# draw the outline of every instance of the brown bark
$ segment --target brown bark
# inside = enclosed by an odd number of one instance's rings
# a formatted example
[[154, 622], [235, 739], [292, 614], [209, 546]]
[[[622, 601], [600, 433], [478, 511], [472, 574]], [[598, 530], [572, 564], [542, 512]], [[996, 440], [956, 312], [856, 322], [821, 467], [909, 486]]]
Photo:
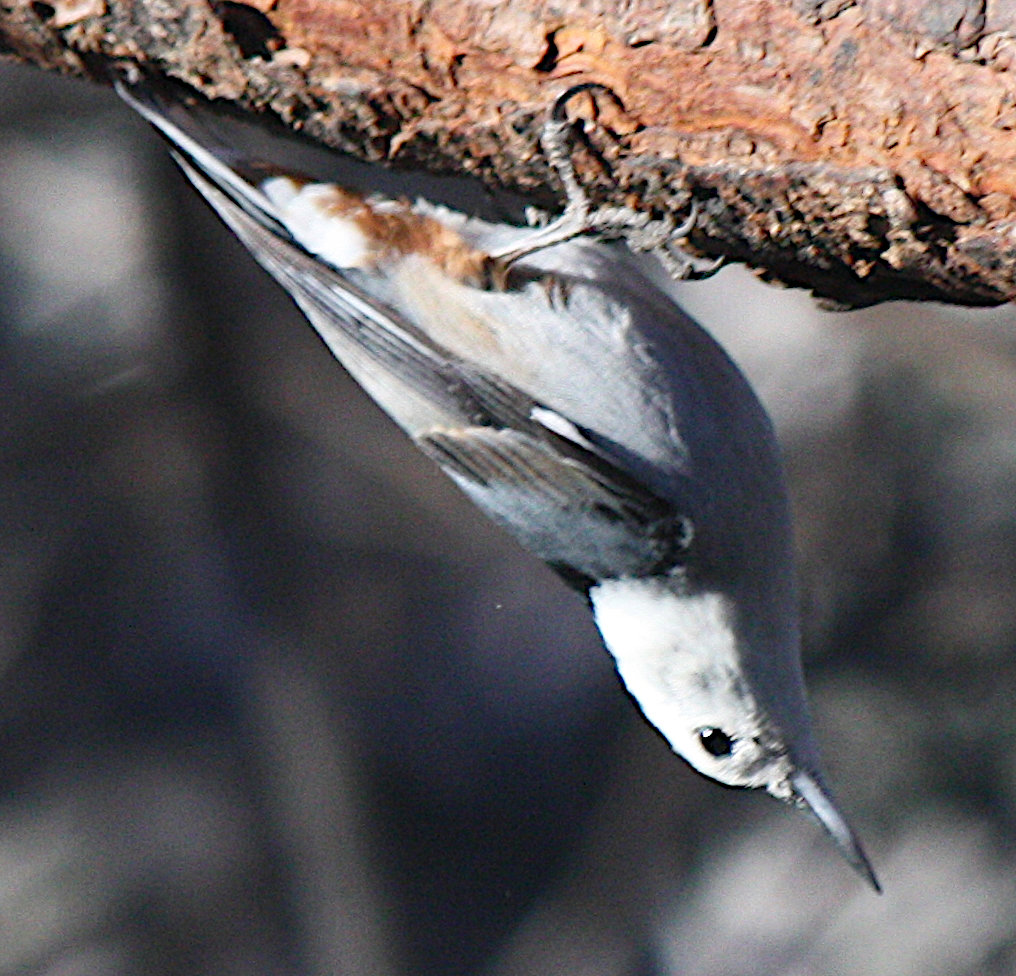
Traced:
[[578, 104], [575, 111], [602, 123], [589, 129], [597, 154], [579, 153], [580, 174], [597, 199], [680, 213], [694, 197], [701, 213], [692, 243], [703, 252], [744, 260], [777, 278], [854, 306], [899, 296], [986, 305], [1016, 298], [1016, 0], [428, 0], [222, 0], [0, 0], [0, 49], [44, 67], [100, 78], [113, 60], [136, 61], [184, 80], [205, 94], [269, 111], [327, 144], [369, 159], [479, 175], [490, 183], [531, 192], [547, 202], [555, 184], [538, 149], [539, 123], [555, 94], [580, 81], [602, 81], [623, 100], [626, 109]]

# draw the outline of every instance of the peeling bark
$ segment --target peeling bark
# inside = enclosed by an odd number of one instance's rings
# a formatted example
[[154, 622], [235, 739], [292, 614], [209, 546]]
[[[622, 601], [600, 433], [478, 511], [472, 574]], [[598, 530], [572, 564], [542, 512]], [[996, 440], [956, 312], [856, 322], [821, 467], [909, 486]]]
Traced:
[[577, 155], [581, 176], [596, 200], [679, 214], [695, 199], [701, 216], [692, 240], [698, 250], [746, 261], [771, 277], [851, 306], [895, 298], [932, 298], [964, 304], [993, 304], [1016, 298], [1016, 0], [474, 0], [220, 0], [0, 0], [0, 51], [51, 69], [102, 79], [112, 62], [132, 61], [176, 77], [205, 94], [271, 113], [326, 144], [366, 159], [445, 172], [472, 172], [491, 184], [528, 192], [547, 204], [557, 184], [538, 150], [539, 125], [552, 98], [571, 84], [595, 80], [612, 88], [626, 107], [576, 103], [596, 151]]

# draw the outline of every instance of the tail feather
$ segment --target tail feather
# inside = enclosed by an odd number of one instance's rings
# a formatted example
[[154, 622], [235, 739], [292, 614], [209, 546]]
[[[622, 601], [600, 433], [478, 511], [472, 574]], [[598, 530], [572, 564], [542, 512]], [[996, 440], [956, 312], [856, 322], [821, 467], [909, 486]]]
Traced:
[[117, 79], [113, 85], [120, 97], [150, 123], [172, 145], [172, 155], [196, 185], [193, 174], [195, 169], [202, 173], [234, 202], [238, 204], [258, 222], [280, 231], [284, 226], [275, 207], [259, 187], [260, 180], [277, 171], [277, 167], [251, 159], [241, 154], [217, 138], [214, 132], [178, 100], [161, 95], [157, 87], [143, 79], [133, 80]]

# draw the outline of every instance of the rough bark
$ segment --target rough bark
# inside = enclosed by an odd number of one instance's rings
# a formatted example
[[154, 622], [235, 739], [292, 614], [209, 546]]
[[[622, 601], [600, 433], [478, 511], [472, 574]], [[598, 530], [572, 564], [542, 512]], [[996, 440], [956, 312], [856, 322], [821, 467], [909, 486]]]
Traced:
[[596, 199], [680, 214], [696, 199], [700, 216], [692, 242], [699, 251], [748, 262], [771, 276], [851, 306], [895, 298], [934, 298], [965, 304], [996, 304], [1016, 297], [1016, 0], [422, 0], [221, 0], [0, 0], [0, 50], [44, 67], [99, 78], [112, 62], [128, 60], [177, 77], [207, 95], [271, 112], [322, 142], [367, 159], [478, 175], [489, 183], [532, 193], [546, 203], [557, 186], [538, 149], [539, 124], [552, 98], [573, 83], [598, 80], [613, 89], [626, 108], [578, 103], [575, 112], [600, 123], [587, 127], [595, 152], [579, 153], [580, 174]]

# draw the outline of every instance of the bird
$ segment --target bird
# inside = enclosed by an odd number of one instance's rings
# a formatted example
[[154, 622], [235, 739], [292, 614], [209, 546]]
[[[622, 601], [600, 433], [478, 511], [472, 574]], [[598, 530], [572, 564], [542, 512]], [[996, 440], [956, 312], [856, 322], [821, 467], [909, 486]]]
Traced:
[[[445, 471], [471, 501], [584, 597], [625, 688], [673, 750], [698, 772], [729, 787], [759, 788], [815, 818], [848, 863], [877, 891], [882, 890], [869, 860], [826, 783], [805, 693], [791, 516], [778, 444], [769, 418], [748, 382], [721, 346], [609, 237], [622, 237], [653, 248], [687, 233], [694, 214], [681, 226], [651, 221], [625, 208], [594, 211], [577, 179], [568, 148], [568, 101], [596, 83], [574, 86], [554, 100], [540, 142], [567, 193], [561, 217], [541, 227], [495, 223], [430, 202], [361, 192], [249, 158], [218, 137], [207, 120], [161, 82], [133, 70], [114, 82], [119, 95], [164, 137], [186, 177], [257, 260], [290, 295], [337, 360], [418, 447]], [[679, 258], [680, 272], [694, 276], [711, 271]]]

